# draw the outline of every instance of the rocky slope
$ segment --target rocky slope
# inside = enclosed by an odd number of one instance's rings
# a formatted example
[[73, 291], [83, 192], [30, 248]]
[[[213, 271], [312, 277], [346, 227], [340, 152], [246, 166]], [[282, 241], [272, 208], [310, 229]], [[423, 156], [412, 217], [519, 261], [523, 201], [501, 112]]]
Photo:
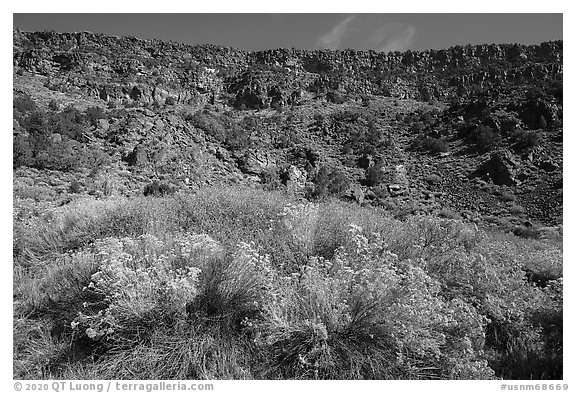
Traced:
[[[100, 150], [108, 159], [94, 170], [113, 172], [112, 166], [132, 174], [141, 181], [126, 182], [114, 192], [139, 192], [153, 178], [170, 182], [173, 187], [194, 187], [217, 182], [230, 182], [289, 189], [310, 198], [333, 195], [383, 207], [398, 215], [428, 213], [466, 218], [526, 234], [536, 227], [562, 224], [562, 41], [549, 42], [538, 45], [479, 45], [421, 52], [388, 53], [353, 51], [272, 50], [251, 53], [209, 45], [198, 46], [88, 33], [25, 32], [14, 30], [14, 99], [30, 99], [38, 108], [27, 109], [15, 104], [15, 166], [56, 169], [41, 153], [50, 148], [77, 152], [84, 146]], [[63, 117], [77, 125], [81, 131], [62, 130]], [[80, 112], [71, 121], [69, 103]], [[33, 119], [53, 116], [38, 127]], [[101, 108], [90, 116], [81, 113], [93, 107]]]

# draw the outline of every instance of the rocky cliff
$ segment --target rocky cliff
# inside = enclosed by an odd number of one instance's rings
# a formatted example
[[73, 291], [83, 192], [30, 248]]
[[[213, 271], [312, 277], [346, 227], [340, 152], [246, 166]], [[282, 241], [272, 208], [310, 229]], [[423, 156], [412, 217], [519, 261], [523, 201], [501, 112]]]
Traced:
[[348, 50], [342, 51], [323, 50], [315, 51], [284, 49], [249, 52], [211, 45], [193, 46], [184, 44], [89, 33], [24, 32], [14, 29], [13, 65], [18, 69], [49, 76], [52, 88], [66, 91], [75, 90], [106, 101], [130, 100], [149, 103], [164, 103], [167, 99], [186, 104], [212, 102], [225, 99], [237, 107], [259, 108], [294, 105], [319, 93], [334, 91], [344, 94], [368, 94], [429, 101], [435, 99], [445, 100], [455, 96], [465, 96], [475, 89], [553, 80], [562, 74], [562, 42], [558, 41], [529, 46], [515, 44], [505, 45], [478, 45], [420, 52], [390, 53]]

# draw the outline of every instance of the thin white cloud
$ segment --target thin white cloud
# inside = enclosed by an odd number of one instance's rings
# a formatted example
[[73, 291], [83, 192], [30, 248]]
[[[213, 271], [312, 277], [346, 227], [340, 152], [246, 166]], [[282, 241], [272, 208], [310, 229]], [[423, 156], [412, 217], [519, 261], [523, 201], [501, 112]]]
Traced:
[[406, 25], [400, 22], [390, 22], [384, 24], [375, 30], [373, 32], [369, 39], [372, 44], [377, 50], [386, 52], [393, 51], [404, 51], [410, 48], [410, 46], [416, 33], [416, 30], [414, 26]]
[[384, 46], [379, 50], [384, 51], [404, 51], [410, 48], [413, 38], [416, 33], [416, 28], [409, 26], [399, 32], [389, 39], [385, 46]]
[[344, 46], [368, 48], [380, 51], [388, 52], [393, 51], [404, 51], [410, 49], [417, 31], [415, 26], [411, 24], [399, 21], [390, 20], [390, 17], [386, 15], [350, 15], [337, 23], [329, 31], [318, 38], [317, 43], [317, 48], [338, 49], [342, 49]]
[[318, 42], [318, 46], [329, 49], [339, 49], [343, 38], [346, 36], [350, 24], [354, 19], [354, 15], [350, 15], [342, 21], [337, 24], [333, 27], [331, 31], [319, 37]]

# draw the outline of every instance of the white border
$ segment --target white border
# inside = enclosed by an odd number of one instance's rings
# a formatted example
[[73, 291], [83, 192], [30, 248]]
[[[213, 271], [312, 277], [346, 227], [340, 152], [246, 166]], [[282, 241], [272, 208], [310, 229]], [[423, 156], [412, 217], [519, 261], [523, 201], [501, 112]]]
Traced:
[[[0, 212], [1, 232], [0, 241], [2, 253], [5, 257], [0, 270], [0, 286], [2, 290], [0, 315], [4, 316], [2, 325], [0, 386], [13, 392], [12, 373], [12, 304], [10, 295], [12, 284], [11, 239], [12, 173], [11, 150], [12, 140], [10, 131], [12, 122], [11, 109], [12, 94], [7, 91], [12, 84], [12, 13], [50, 13], [55, 12], [106, 13], [181, 13], [218, 12], [235, 13], [258, 12], [323, 13], [447, 13], [564, 13], [564, 26], [565, 106], [564, 117], [565, 131], [564, 189], [565, 213], [564, 225], [565, 231], [565, 316], [565, 383], [569, 384], [571, 389], [576, 389], [570, 370], [574, 361], [574, 340], [570, 329], [575, 327], [573, 321], [574, 277], [573, 259], [574, 253], [572, 242], [574, 238], [574, 209], [571, 205], [574, 195], [574, 142], [573, 98], [574, 78], [572, 73], [574, 61], [573, 27], [575, 22], [566, 2], [554, 1], [529, 2], [484, 0], [468, 4], [462, 1], [430, 1], [416, 0], [396, 2], [387, 1], [361, 2], [340, 2], [299, 0], [280, 2], [245, 2], [226, 0], [207, 2], [164, 2], [160, 8], [157, 2], [135, 2], [103, 0], [90, 2], [72, 1], [53, 2], [49, 1], [28, 0], [3, 6], [9, 11], [0, 14], [2, 30], [2, 62], [5, 93], [0, 96], [3, 122], [1, 161], [2, 208]], [[452, 392], [488, 392], [500, 390], [501, 381], [275, 381], [260, 381], [254, 382], [238, 381], [216, 382], [217, 392], [240, 391], [268, 392], [272, 389], [279, 391], [315, 391], [322, 389], [341, 391], [355, 390], [381, 392], [386, 388], [392, 391], [417, 390]], [[523, 381], [510, 381], [518, 384]]]

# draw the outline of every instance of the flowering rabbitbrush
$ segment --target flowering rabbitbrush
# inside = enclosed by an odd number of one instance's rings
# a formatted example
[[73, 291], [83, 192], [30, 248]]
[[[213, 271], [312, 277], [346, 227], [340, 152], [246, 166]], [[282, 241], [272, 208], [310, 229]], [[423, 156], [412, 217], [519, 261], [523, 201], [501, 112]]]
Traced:
[[172, 315], [184, 314], [186, 305], [194, 299], [198, 292], [197, 286], [200, 269], [194, 266], [195, 262], [191, 257], [199, 250], [206, 252], [220, 252], [219, 245], [212, 239], [205, 235], [186, 234], [177, 236], [169, 242], [160, 240], [151, 235], [147, 234], [136, 238], [108, 238], [96, 242], [94, 252], [101, 261], [99, 270], [92, 277], [92, 281], [86, 289], [101, 295], [107, 306], [94, 315], [87, 315], [80, 313], [78, 317], [71, 325], [75, 328], [84, 327], [86, 335], [92, 339], [98, 340], [104, 337], [112, 341], [120, 340], [123, 334], [142, 321], [153, 317], [162, 318]]

